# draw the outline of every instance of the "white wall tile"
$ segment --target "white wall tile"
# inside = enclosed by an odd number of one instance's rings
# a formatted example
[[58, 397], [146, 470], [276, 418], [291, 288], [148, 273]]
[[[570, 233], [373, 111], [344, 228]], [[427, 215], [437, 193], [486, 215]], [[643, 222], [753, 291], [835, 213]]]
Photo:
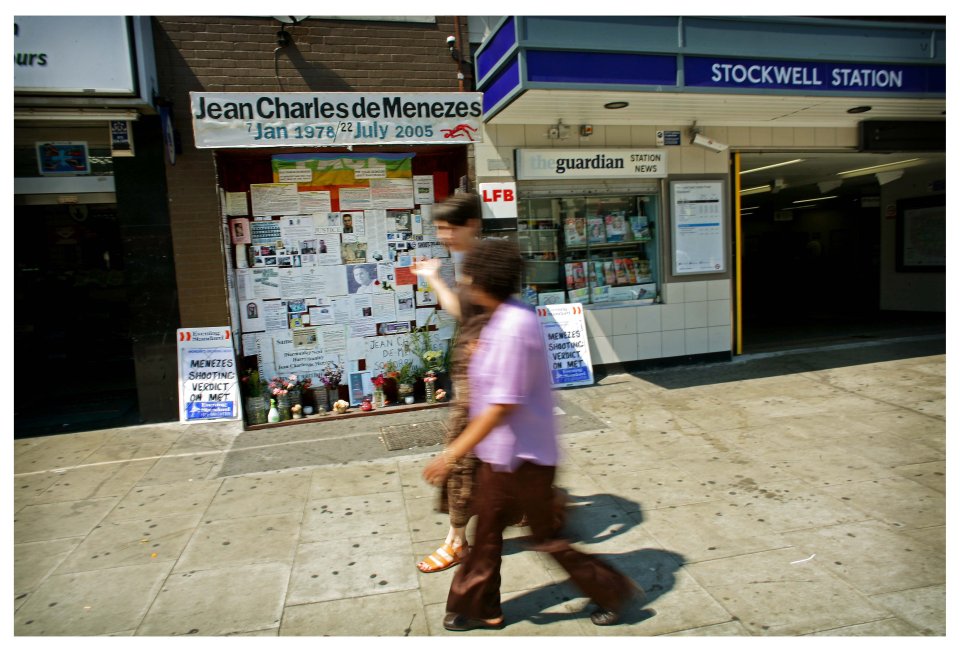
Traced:
[[651, 304], [651, 305], [639, 307], [637, 311], [637, 333], [649, 333], [656, 332], [661, 330], [661, 312], [662, 306], [657, 304]]
[[680, 330], [684, 328], [684, 304], [678, 303], [674, 304], [665, 304], [661, 306], [661, 326], [664, 331]]
[[684, 302], [698, 302], [707, 300], [707, 281], [684, 282]]
[[728, 298], [723, 300], [708, 301], [707, 326], [717, 326], [728, 325], [732, 323], [731, 311], [732, 303]]
[[538, 124], [536, 125], [524, 125], [524, 147], [552, 147], [554, 142], [547, 137], [548, 125], [544, 124]]
[[684, 327], [688, 329], [693, 328], [700, 328], [708, 326], [708, 302], [704, 301], [698, 302], [689, 302], [682, 304], [684, 308]]
[[632, 335], [637, 333], [637, 307], [624, 307], [622, 308], [615, 308], [611, 310], [612, 314], [612, 330], [611, 332], [613, 336], [628, 335]]
[[661, 332], [649, 332], [647, 333], [641, 333], [637, 335], [637, 360], [655, 359], [661, 357], [662, 349]]
[[590, 340], [590, 347], [591, 361], [595, 364], [607, 364], [619, 362], [610, 340], [605, 337], [598, 337]]
[[732, 297], [732, 280], [728, 279], [723, 280], [713, 281], [707, 281], [707, 300], [711, 300], [728, 299]]
[[733, 331], [731, 326], [708, 327], [708, 342], [709, 352], [732, 351]]
[[675, 330], [673, 331], [663, 331], [661, 334], [662, 357], [670, 357], [681, 356], [685, 354], [685, 332], [681, 330]]
[[587, 309], [583, 311], [588, 334], [591, 337], [603, 337], [612, 335], [612, 310], [608, 309]]
[[684, 302], [684, 288], [685, 284], [681, 283], [664, 283], [661, 288], [663, 302], [672, 304]]
[[772, 128], [768, 127], [750, 127], [750, 146], [757, 147], [768, 146], [773, 145]]
[[684, 331], [685, 337], [685, 354], [698, 354], [708, 352], [709, 346], [709, 334], [707, 328], [693, 328]]
[[628, 335], [617, 335], [612, 338], [613, 349], [618, 358], [618, 362], [625, 362], [637, 360], [638, 342], [636, 334], [630, 334]]

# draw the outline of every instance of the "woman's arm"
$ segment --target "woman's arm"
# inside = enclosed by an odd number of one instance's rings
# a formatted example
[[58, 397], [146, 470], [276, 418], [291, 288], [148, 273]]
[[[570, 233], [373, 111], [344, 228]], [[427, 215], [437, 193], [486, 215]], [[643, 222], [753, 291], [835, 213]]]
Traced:
[[458, 294], [445, 283], [439, 274], [440, 262], [437, 258], [412, 263], [411, 270], [416, 274], [424, 277], [435, 292], [443, 309], [449, 313], [458, 321], [462, 321], [462, 314]]
[[449, 468], [460, 458], [467, 454], [495, 428], [503, 422], [519, 405], [513, 404], [491, 404], [476, 418], [471, 420], [459, 436], [444, 450], [440, 456], [433, 460], [424, 468], [423, 477], [429, 484], [438, 485], [444, 481], [449, 472]]

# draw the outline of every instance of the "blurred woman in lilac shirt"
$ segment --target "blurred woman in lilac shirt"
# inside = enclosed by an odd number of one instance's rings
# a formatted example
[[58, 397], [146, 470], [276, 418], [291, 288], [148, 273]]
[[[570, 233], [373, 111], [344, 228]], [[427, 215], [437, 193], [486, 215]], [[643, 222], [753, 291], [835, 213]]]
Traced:
[[597, 605], [590, 619], [597, 625], [612, 625], [620, 620], [623, 608], [640, 590], [633, 581], [596, 558], [573, 549], [566, 540], [558, 537], [555, 526], [553, 481], [559, 457], [547, 355], [534, 310], [510, 297], [519, 291], [523, 261], [515, 244], [505, 240], [483, 240], [474, 247], [464, 262], [462, 283], [468, 286], [472, 300], [491, 315], [475, 344], [468, 371], [470, 403], [469, 423], [460, 436], [423, 470], [423, 477], [432, 484], [441, 484], [456, 460], [472, 451], [480, 461], [475, 492], [478, 521], [473, 549], [458, 569], [449, 590], [444, 628], [454, 631], [503, 627], [499, 590], [503, 531], [525, 513], [532, 531], [533, 549], [550, 553], [570, 575], [573, 582]]

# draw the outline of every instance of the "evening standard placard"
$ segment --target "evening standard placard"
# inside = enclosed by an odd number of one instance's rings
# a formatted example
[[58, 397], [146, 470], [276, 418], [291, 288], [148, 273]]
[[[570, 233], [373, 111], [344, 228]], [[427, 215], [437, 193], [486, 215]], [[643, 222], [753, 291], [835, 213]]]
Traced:
[[239, 403], [239, 392], [231, 330], [227, 327], [177, 329], [180, 421], [186, 423], [236, 420], [240, 418]]
[[594, 380], [582, 304], [576, 303], [541, 306], [536, 308], [542, 333], [547, 350], [547, 356], [553, 387], [592, 385]]
[[424, 144], [465, 144], [482, 141], [482, 93], [222, 93], [190, 92], [191, 108], [196, 148], [210, 148], [347, 145]]

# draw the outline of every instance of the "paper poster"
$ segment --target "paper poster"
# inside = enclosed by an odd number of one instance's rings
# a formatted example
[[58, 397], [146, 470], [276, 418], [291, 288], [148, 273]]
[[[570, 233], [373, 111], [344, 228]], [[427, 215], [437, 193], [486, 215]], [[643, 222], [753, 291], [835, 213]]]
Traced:
[[416, 310], [416, 323], [418, 328], [428, 325], [431, 319], [436, 311], [435, 308], [430, 307], [424, 308], [418, 307]]
[[338, 189], [339, 199], [339, 206], [342, 211], [351, 211], [364, 210], [374, 208], [371, 198], [371, 193], [370, 188], [342, 188]]
[[298, 191], [298, 197], [300, 208], [299, 213], [304, 214], [324, 214], [332, 211], [331, 193], [328, 191]]
[[279, 300], [268, 300], [261, 303], [264, 320], [264, 330], [269, 332], [276, 331], [283, 331], [288, 329], [288, 323], [286, 302]]
[[348, 294], [370, 294], [376, 291], [378, 283], [378, 266], [375, 264], [352, 264], [346, 266], [346, 278]]
[[337, 212], [326, 212], [313, 215], [315, 230], [316, 235], [342, 234], [343, 228], [341, 213]]
[[241, 328], [244, 333], [265, 330], [265, 324], [263, 312], [262, 300], [258, 299], [240, 300], [240, 306]]
[[281, 231], [279, 222], [272, 220], [256, 221], [249, 223], [252, 244], [261, 246], [261, 248], [266, 247], [271, 251], [258, 251], [258, 255], [275, 255], [276, 251], [277, 243], [281, 241]]
[[367, 245], [367, 262], [381, 262], [390, 260], [386, 226], [386, 210], [371, 210], [366, 212], [366, 217], [365, 238]]
[[367, 397], [373, 394], [373, 387], [371, 379], [371, 372], [367, 371], [349, 373], [350, 401], [352, 406], [358, 405]]
[[278, 276], [280, 283], [280, 296], [285, 298], [292, 297], [300, 297], [309, 296], [314, 294], [310, 291], [314, 288], [308, 288], [305, 277], [301, 269], [293, 268], [278, 269]]
[[227, 216], [245, 216], [249, 215], [247, 197], [246, 192], [225, 192], [224, 196], [225, 212]]
[[316, 329], [308, 327], [292, 330], [293, 347], [296, 349], [313, 349], [317, 348], [318, 342], [318, 337]]
[[414, 209], [413, 179], [401, 179], [391, 178], [389, 179], [370, 179], [370, 186], [371, 208], [405, 208]]
[[310, 323], [315, 326], [330, 325], [335, 324], [335, 318], [332, 306], [330, 305], [318, 305], [309, 308]]
[[345, 327], [341, 324], [327, 324], [319, 325], [316, 330], [319, 334], [322, 345], [326, 351], [339, 354], [346, 354], [347, 350], [347, 339]]
[[365, 235], [365, 220], [363, 211], [349, 211], [339, 213], [340, 224], [341, 222], [342, 233], [346, 234]]
[[414, 195], [414, 200], [416, 204], [434, 204], [434, 180], [432, 175], [413, 175]]
[[400, 266], [398, 265], [394, 267], [395, 278], [397, 286], [412, 286], [417, 284], [417, 276], [414, 274], [409, 266]]
[[373, 318], [378, 323], [397, 321], [397, 311], [396, 300], [393, 292], [380, 292], [372, 294], [373, 306]]
[[406, 286], [398, 286], [394, 292], [397, 306], [396, 311], [396, 321], [412, 321], [416, 319], [416, 313], [414, 301], [414, 290], [412, 285]]
[[300, 204], [297, 191], [297, 183], [271, 183], [269, 184], [251, 184], [250, 189], [253, 216], [296, 215], [300, 213]]
[[255, 268], [250, 270], [253, 283], [253, 296], [256, 298], [267, 299], [280, 298], [282, 294], [280, 286], [279, 270], [267, 268]]
[[[315, 240], [315, 229], [313, 216], [293, 216], [281, 218], [280, 223], [280, 228], [281, 238], [288, 253], [302, 253], [301, 249], [304, 243]], [[312, 251], [310, 253], [316, 253]]]

